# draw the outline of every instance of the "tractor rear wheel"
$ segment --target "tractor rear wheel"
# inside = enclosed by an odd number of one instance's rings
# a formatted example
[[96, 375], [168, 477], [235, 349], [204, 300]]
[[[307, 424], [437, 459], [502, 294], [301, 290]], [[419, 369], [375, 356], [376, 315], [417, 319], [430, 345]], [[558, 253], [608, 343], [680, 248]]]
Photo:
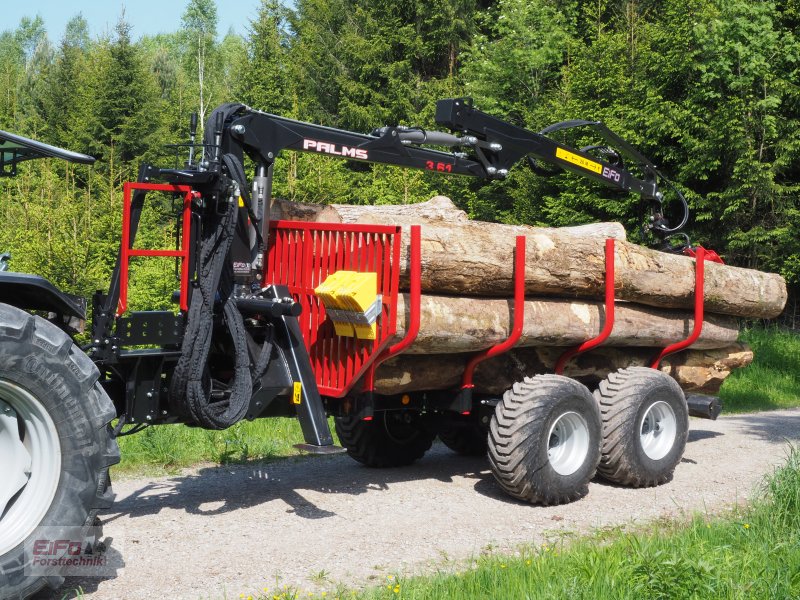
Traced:
[[407, 410], [396, 410], [392, 411], [376, 411], [371, 421], [350, 417], [336, 417], [335, 422], [335, 429], [341, 443], [354, 460], [371, 467], [394, 467], [408, 465], [419, 459], [429, 450], [436, 435], [434, 428], [428, 423], [426, 416], [417, 411]]
[[513, 497], [529, 502], [550, 505], [566, 503], [579, 499], [588, 493], [588, 484], [595, 473], [600, 456], [601, 429], [599, 412], [596, 402], [587, 388], [573, 379], [556, 375], [538, 375], [517, 383], [503, 395], [503, 400], [497, 406], [490, 425], [489, 444], [489, 460], [492, 471], [500, 486]]
[[28, 573], [32, 564], [30, 545], [40, 527], [77, 528], [95, 526], [98, 511], [110, 507], [113, 500], [108, 472], [109, 467], [119, 461], [119, 449], [108, 424], [116, 415], [113, 404], [97, 381], [99, 373], [92, 361], [74, 345], [69, 336], [46, 320], [0, 303], [0, 471], [0, 598], [24, 599], [45, 586], [56, 588], [64, 581], [60, 568], [37, 575]]
[[659, 371], [643, 367], [630, 367], [610, 374], [594, 393], [600, 406], [603, 426], [603, 439], [601, 459], [598, 471], [606, 479], [612, 482], [633, 487], [655, 486], [669, 481], [684, 452], [688, 434], [688, 410], [684, 393], [674, 379]]

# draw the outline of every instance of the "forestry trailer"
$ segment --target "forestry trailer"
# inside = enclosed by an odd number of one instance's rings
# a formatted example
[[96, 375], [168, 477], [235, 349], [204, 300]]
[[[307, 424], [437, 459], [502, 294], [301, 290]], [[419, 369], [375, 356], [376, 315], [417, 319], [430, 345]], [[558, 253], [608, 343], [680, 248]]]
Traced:
[[[357, 461], [376, 468], [406, 465], [423, 456], [437, 435], [457, 453], [487, 453], [496, 480], [509, 494], [532, 503], [555, 504], [582, 498], [597, 469], [610, 480], [639, 487], [668, 481], [684, 450], [690, 409], [679, 385], [659, 370], [641, 367], [614, 372], [593, 395], [581, 382], [553, 373], [524, 379], [498, 398], [473, 393], [471, 378], [477, 364], [514, 346], [515, 336], [469, 360], [460, 388], [389, 396], [375, 393], [375, 368], [407, 347], [419, 329], [420, 229], [391, 226], [269, 221], [274, 160], [284, 149], [492, 180], [503, 179], [514, 164], [525, 158], [534, 170], [560, 168], [641, 196], [651, 210], [648, 228], [663, 239], [673, 233], [662, 211], [661, 175], [653, 164], [599, 122], [569, 121], [534, 133], [478, 111], [467, 98], [438, 101], [435, 121], [453, 133], [395, 126], [360, 134], [275, 116], [238, 104], [221, 105], [208, 119], [202, 143], [195, 143], [197, 117], [192, 118], [187, 162], [177, 169], [142, 165], [136, 182], [124, 184], [121, 245], [108, 290], [93, 296], [88, 344], [75, 344], [87, 318], [87, 301], [62, 292], [41, 276], [10, 272], [6, 255], [0, 259], [0, 598], [25, 598], [44, 586], [57, 587], [63, 580], [63, 566], [37, 570], [33, 561], [43, 529], [97, 531], [97, 514], [113, 504], [109, 470], [120, 458], [117, 438], [156, 425], [178, 423], [215, 430], [225, 429], [244, 419], [295, 415], [301, 425], [306, 452], [326, 454], [345, 450]], [[127, 305], [131, 258], [170, 257], [176, 264], [175, 310], [131, 311]], [[90, 165], [95, 159], [0, 131], [0, 176], [15, 176], [19, 162], [46, 156]], [[143, 249], [135, 241], [147, 201], [174, 207], [176, 244], [170, 249]], [[395, 343], [401, 262], [410, 264], [410, 305], [405, 338]], [[551, 133], [575, 127], [593, 128], [604, 144], [578, 149], [552, 139]], [[517, 268], [515, 305], [524, 300], [524, 268]], [[335, 447], [327, 417], [333, 415], [343, 448]], [[68, 556], [71, 546], [48, 545], [56, 556]], [[714, 417], [714, 406], [699, 406], [693, 411]], [[517, 245], [517, 263], [524, 265], [524, 240]]]

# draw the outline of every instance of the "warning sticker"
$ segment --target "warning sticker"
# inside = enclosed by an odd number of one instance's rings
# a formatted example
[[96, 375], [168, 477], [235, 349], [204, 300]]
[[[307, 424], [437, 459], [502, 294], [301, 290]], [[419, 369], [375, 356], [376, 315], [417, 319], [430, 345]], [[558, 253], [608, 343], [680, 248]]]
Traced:
[[602, 165], [577, 154], [568, 151], [560, 147], [556, 149], [556, 157], [562, 160], [598, 174], [602, 174]]
[[293, 404], [298, 405], [302, 403], [302, 382], [293, 382], [293, 391], [292, 400]]

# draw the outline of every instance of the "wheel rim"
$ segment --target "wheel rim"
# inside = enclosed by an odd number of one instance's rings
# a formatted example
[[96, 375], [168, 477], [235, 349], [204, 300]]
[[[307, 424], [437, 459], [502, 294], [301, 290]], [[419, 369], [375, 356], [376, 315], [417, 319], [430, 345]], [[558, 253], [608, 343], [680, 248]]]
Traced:
[[548, 461], [555, 472], [563, 476], [570, 475], [578, 470], [584, 463], [588, 454], [590, 436], [587, 422], [581, 415], [575, 412], [568, 412], [559, 416], [551, 426], [548, 438]]
[[659, 401], [652, 404], [643, 415], [640, 430], [640, 442], [643, 450], [647, 457], [653, 460], [660, 460], [668, 454], [674, 445], [677, 429], [677, 421], [674, 410], [667, 402]]
[[0, 556], [24, 541], [41, 522], [51, 505], [57, 489], [61, 470], [61, 450], [57, 431], [54, 422], [42, 404], [26, 390], [11, 382], [0, 379], [0, 454], [3, 458], [0, 462]]

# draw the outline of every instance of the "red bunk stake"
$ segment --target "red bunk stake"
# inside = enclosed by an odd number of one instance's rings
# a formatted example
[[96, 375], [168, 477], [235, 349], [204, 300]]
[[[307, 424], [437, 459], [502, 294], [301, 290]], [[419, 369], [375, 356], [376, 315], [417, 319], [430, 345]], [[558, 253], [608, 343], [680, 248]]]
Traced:
[[376, 358], [365, 373], [363, 391], [368, 392], [374, 391], [375, 383], [375, 370], [384, 362], [390, 358], [402, 352], [412, 344], [416, 338], [419, 331], [420, 321], [421, 275], [421, 228], [418, 224], [411, 227], [410, 252], [410, 291], [409, 326], [403, 339], [388, 348]]
[[508, 351], [519, 341], [522, 333], [524, 320], [525, 286], [525, 255], [526, 251], [525, 242], [525, 236], [521, 235], [516, 238], [514, 274], [514, 316], [511, 334], [506, 340], [472, 357], [463, 373], [461, 389], [470, 389], [474, 388], [473, 379], [475, 369], [479, 363]]
[[701, 247], [696, 248], [695, 281], [695, 295], [694, 318], [694, 325], [693, 330], [689, 337], [682, 341], [675, 343], [664, 348], [651, 364], [651, 368], [658, 369], [661, 361], [669, 355], [685, 349], [695, 343], [701, 334], [703, 325], [704, 315], [704, 270], [706, 250]]
[[605, 321], [604, 326], [600, 333], [595, 337], [582, 343], [582, 344], [563, 353], [558, 360], [554, 370], [555, 374], [561, 375], [568, 361], [575, 356], [592, 349], [605, 342], [612, 332], [614, 324], [615, 314], [615, 241], [612, 237], [605, 241]]

